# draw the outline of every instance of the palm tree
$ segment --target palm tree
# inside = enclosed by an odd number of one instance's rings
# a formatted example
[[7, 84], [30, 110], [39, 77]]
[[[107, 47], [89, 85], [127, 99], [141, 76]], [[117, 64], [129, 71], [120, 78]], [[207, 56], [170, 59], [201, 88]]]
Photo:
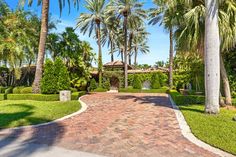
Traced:
[[111, 7], [109, 7], [109, 11], [112, 12], [112, 11], [116, 12], [117, 16], [119, 17], [123, 16], [123, 21], [124, 39], [124, 72], [125, 78], [124, 76], [125, 82], [125, 88], [129, 87], [128, 86], [128, 75], [127, 56], [127, 45], [128, 27], [128, 22], [130, 18], [132, 18], [131, 20], [143, 19], [146, 18], [146, 14], [145, 10], [142, 9], [143, 3], [138, 2], [138, 0], [115, 0], [111, 1]]
[[[205, 15], [206, 9], [204, 5], [204, 1], [199, 3], [194, 3], [190, 5], [183, 4], [187, 9], [181, 13], [184, 18], [182, 18], [182, 25], [178, 26], [176, 33], [177, 39], [177, 47], [183, 50], [195, 52], [199, 52], [203, 58], [204, 50], [204, 40], [205, 20]], [[224, 52], [228, 51], [235, 46], [235, 42], [236, 31], [235, 33], [236, 22], [235, 18], [236, 14], [235, 11], [236, 3], [230, 0], [220, 3], [219, 19], [219, 23], [221, 43], [221, 62], [220, 66], [221, 76], [223, 84], [225, 96], [225, 104], [229, 105], [232, 104], [231, 99], [231, 95], [229, 83], [228, 78], [222, 56]]]
[[58, 34], [54, 33], [50, 33], [47, 38], [47, 45], [46, 45], [48, 50], [50, 51], [50, 54], [53, 60], [55, 61], [56, 57], [59, 55], [60, 51], [59, 45], [60, 37]]
[[[33, 92], [36, 93], [40, 93], [40, 84], [42, 77], [43, 67], [45, 52], [46, 45], [46, 41], [48, 30], [48, 22], [49, 8], [50, 0], [38, 0], [38, 5], [41, 5], [42, 3], [41, 22], [41, 27], [39, 44], [37, 61], [36, 66], [35, 79], [33, 85]], [[31, 6], [33, 2], [33, 0], [19, 0], [19, 6], [24, 6], [26, 2], [27, 1], [28, 1], [28, 5]], [[68, 1], [69, 11], [70, 9], [70, 5], [71, 1], [73, 2], [74, 6], [78, 6], [79, 2], [79, 0], [68, 0], [67, 3]], [[61, 13], [62, 9], [65, 5], [65, 1], [63, 0], [59, 0], [59, 5], [60, 11]]]
[[205, 29], [205, 59], [204, 57], [205, 63], [205, 91], [206, 95], [205, 102], [205, 111], [206, 113], [215, 114], [219, 113], [219, 102], [220, 80], [220, 40], [219, 36], [218, 15], [218, 1], [216, 0], [205, 0], [206, 8]]
[[81, 14], [79, 18], [78, 17], [77, 27], [79, 27], [82, 33], [86, 34], [88, 30], [89, 35], [90, 37], [92, 33], [95, 29], [97, 42], [98, 48], [98, 65], [99, 83], [99, 87], [103, 86], [102, 85], [102, 58], [101, 39], [101, 24], [105, 23], [104, 22], [104, 16], [105, 4], [105, 0], [86, 0], [85, 8], [91, 13], [85, 13]]
[[137, 60], [138, 52], [142, 52], [140, 53], [145, 54], [149, 52], [149, 46], [147, 45], [147, 41], [144, 37], [143, 39], [143, 36], [136, 36], [133, 41], [133, 45], [132, 47], [134, 48], [132, 48], [134, 51], [134, 63], [135, 67], [137, 64]]
[[177, 22], [176, 22], [179, 15], [178, 15], [176, 10], [173, 6], [173, 2], [171, 1], [165, 0], [161, 1], [157, 0], [155, 0], [153, 1], [156, 6], [156, 8], [151, 8], [149, 12], [149, 17], [150, 19], [149, 24], [155, 25], [159, 23], [164, 26], [165, 29], [168, 30], [169, 34], [170, 47], [169, 52], [169, 88], [172, 89], [173, 85], [173, 66], [174, 50], [173, 45], [174, 47], [173, 41], [174, 43], [174, 37], [173, 39], [174, 31], [174, 26], [175, 26]]

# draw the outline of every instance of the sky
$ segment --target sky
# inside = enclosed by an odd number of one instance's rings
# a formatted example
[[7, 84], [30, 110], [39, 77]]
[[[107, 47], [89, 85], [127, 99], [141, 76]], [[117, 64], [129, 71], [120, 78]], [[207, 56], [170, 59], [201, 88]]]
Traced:
[[[157, 25], [153, 26], [148, 25], [146, 21], [145, 23], [147, 31], [151, 34], [148, 37], [148, 45], [150, 48], [150, 52], [147, 54], [139, 54], [138, 57], [138, 64], [145, 64], [154, 65], [156, 61], [167, 61], [169, 52], [169, 40], [168, 33], [164, 30], [162, 26]], [[60, 33], [64, 31], [66, 26], [67, 27], [75, 27], [77, 22], [77, 19], [81, 13], [87, 12], [87, 10], [83, 7], [84, 3], [84, 0], [80, 0], [80, 2], [79, 11], [75, 8], [71, 7], [71, 10], [69, 14], [69, 10], [67, 6], [65, 6], [62, 12], [61, 17], [58, 2], [58, 0], [50, 0], [50, 14], [53, 20], [60, 20], [60, 23], [57, 24], [57, 29], [52, 31]], [[76, 32], [81, 40], [85, 40], [89, 42], [90, 42], [94, 52], [97, 53], [98, 47], [94, 38], [92, 36], [91, 38], [86, 35], [81, 34], [79, 29], [77, 29]], [[36, 5], [38, 0], [34, 0], [34, 2], [32, 6], [31, 7], [25, 6], [24, 9], [30, 11], [32, 11], [36, 13], [40, 16], [41, 16], [41, 7]], [[103, 58], [103, 63], [109, 62], [110, 60], [110, 56], [109, 56], [107, 47], [106, 45], [102, 48]], [[19, 0], [5, 0], [8, 5], [13, 9], [16, 9], [18, 1]], [[154, 6], [152, 2], [152, 0], [144, 0], [144, 9], [148, 9]], [[120, 56], [117, 56], [117, 54], [114, 55], [115, 59], [116, 60], [120, 60]]]

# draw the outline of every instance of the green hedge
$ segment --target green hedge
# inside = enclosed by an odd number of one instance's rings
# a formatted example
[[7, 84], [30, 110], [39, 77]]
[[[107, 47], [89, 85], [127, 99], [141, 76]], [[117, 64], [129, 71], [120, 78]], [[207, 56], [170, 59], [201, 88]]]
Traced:
[[0, 101], [1, 101], [6, 99], [5, 94], [0, 94]]
[[[8, 100], [28, 100], [45, 101], [59, 101], [59, 94], [52, 94], [48, 95], [42, 94], [8, 94], [7, 97]], [[80, 92], [76, 92], [72, 93], [71, 98], [73, 100], [78, 100], [79, 97], [86, 94], [85, 90]]]
[[171, 96], [174, 102], [178, 105], [183, 105], [198, 104], [204, 104], [205, 102], [205, 96], [189, 95], [185, 96], [181, 94], [175, 90], [171, 90], [170, 92], [169, 90], [169, 93]]
[[98, 88], [92, 91], [93, 92], [107, 92], [107, 89], [102, 88]]
[[139, 89], [133, 89], [129, 88], [125, 89], [126, 88], [121, 88], [120, 87], [119, 92], [124, 93], [166, 93], [167, 91], [167, 89], [166, 88], [154, 89], [145, 90]]

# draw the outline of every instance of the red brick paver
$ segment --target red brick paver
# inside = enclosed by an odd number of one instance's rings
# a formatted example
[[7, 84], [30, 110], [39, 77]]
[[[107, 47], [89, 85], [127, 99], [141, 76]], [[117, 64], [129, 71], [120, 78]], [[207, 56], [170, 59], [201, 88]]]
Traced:
[[212, 157], [218, 156], [195, 145], [183, 137], [179, 128], [179, 126], [169, 100], [166, 94], [111, 94], [102, 93], [98, 94], [93, 94], [83, 97], [82, 100], [88, 105], [88, 109], [81, 114], [58, 123], [46, 126], [15, 131], [10, 136], [17, 136], [20, 138], [25, 138], [38, 143], [60, 146], [65, 148], [89, 152], [107, 156], [122, 157]]

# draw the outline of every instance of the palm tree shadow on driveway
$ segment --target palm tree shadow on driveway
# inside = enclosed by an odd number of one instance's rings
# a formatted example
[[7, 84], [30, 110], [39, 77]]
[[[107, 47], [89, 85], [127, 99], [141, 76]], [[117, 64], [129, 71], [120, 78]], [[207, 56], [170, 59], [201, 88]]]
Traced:
[[126, 95], [118, 95], [115, 97], [121, 100], [133, 100], [131, 101], [136, 102], [140, 104], [148, 104], [156, 106], [160, 106], [165, 107], [172, 108], [171, 102], [170, 101], [168, 97], [163, 95], [151, 95], [151, 96], [146, 94], [144, 95], [128, 94], [124, 94]]
[[[0, 156], [3, 157], [25, 157], [30, 155], [36, 152], [44, 149], [48, 149], [61, 138], [64, 132], [64, 126], [59, 123], [56, 122], [54, 123], [42, 126], [14, 129], [0, 129]], [[44, 118], [28, 117], [29, 116], [34, 113], [33, 112], [33, 107], [29, 105], [25, 104], [12, 104], [17, 106], [19, 105], [24, 108], [24, 110], [20, 112], [12, 113], [0, 113], [0, 119], [9, 117], [7, 121], [6, 119], [2, 125], [4, 126], [0, 126], [0, 128], [4, 128], [13, 122], [21, 119], [25, 119], [30, 124], [34, 124], [35, 120], [36, 121], [46, 122], [50, 120]], [[19, 126], [21, 125], [19, 122]], [[12, 150], [10, 151], [7, 150]]]

